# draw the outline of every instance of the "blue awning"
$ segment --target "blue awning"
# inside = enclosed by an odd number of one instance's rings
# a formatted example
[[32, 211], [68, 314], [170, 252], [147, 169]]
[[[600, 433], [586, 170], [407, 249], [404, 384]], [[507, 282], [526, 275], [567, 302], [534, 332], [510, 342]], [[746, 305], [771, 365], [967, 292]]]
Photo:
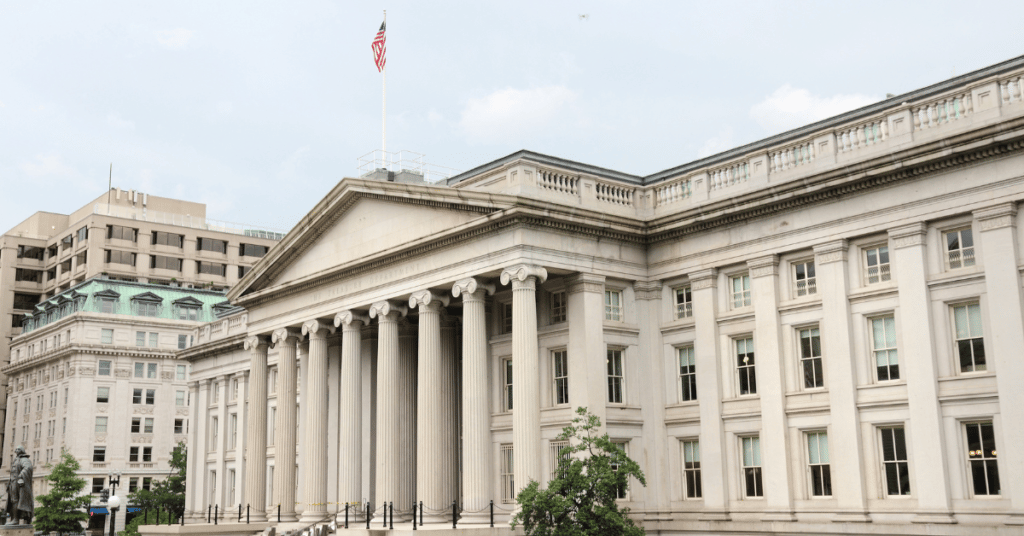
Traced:
[[91, 507], [90, 509], [90, 513], [93, 514], [107, 514], [108, 512], [107, 508], [105, 507]]
[[134, 512], [139, 511], [142, 509], [138, 507], [128, 507], [127, 511], [130, 513], [130, 512]]

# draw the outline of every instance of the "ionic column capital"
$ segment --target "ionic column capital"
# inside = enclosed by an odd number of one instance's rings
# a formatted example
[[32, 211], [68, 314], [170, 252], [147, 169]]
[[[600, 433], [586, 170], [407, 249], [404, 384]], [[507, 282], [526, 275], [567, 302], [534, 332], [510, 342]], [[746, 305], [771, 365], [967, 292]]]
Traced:
[[1016, 202], [1010, 202], [974, 211], [974, 217], [980, 221], [982, 232], [996, 229], [1015, 226], [1015, 221], [1017, 213], [1017, 206]]
[[302, 332], [293, 328], [281, 328], [276, 330], [272, 334], [271, 339], [275, 347], [281, 344], [293, 344], [302, 339]]
[[399, 302], [388, 300], [373, 303], [369, 309], [369, 318], [378, 318], [379, 321], [395, 321], [400, 317], [407, 315], [408, 311], [407, 306]]
[[847, 239], [841, 239], [814, 246], [813, 249], [815, 256], [815, 263], [821, 265], [846, 260], [849, 247]]
[[919, 222], [894, 228], [888, 231], [890, 237], [893, 243], [894, 249], [915, 246], [924, 244], [927, 231], [927, 223]]
[[340, 312], [335, 315], [334, 322], [335, 327], [342, 327], [343, 332], [350, 331], [358, 331], [365, 326], [369, 325], [370, 319], [368, 316], [362, 315], [350, 310], [346, 310]]
[[244, 350], [250, 350], [259, 349], [266, 351], [270, 345], [269, 337], [265, 335], [255, 335], [246, 338], [244, 342]]
[[329, 334], [333, 334], [335, 331], [335, 326], [316, 319], [303, 323], [301, 330], [301, 334], [304, 336], [309, 336], [310, 340], [317, 339], [325, 339]]
[[526, 283], [531, 280], [542, 283], [547, 279], [547, 272], [545, 268], [534, 265], [521, 264], [506, 268], [501, 272], [500, 279], [502, 285], [507, 285], [511, 282], [516, 287], [515, 283]]
[[779, 259], [777, 255], [773, 254], [750, 260], [747, 263], [751, 278], [777, 275], [778, 271]]
[[421, 312], [425, 310], [437, 311], [443, 306], [447, 306], [451, 299], [446, 295], [435, 293], [429, 290], [422, 290], [412, 293], [409, 299], [409, 309], [418, 308]]
[[468, 278], [457, 281], [453, 286], [452, 291], [452, 295], [457, 298], [463, 294], [463, 301], [484, 300], [484, 293], [477, 294], [478, 290], [482, 291], [488, 295], [493, 295], [496, 289], [494, 285], [480, 282], [475, 278]]

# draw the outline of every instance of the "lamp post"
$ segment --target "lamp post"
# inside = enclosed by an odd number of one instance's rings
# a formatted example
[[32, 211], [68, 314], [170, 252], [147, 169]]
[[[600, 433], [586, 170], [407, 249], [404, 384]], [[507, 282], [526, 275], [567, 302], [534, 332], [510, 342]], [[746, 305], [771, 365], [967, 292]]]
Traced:
[[112, 489], [110, 498], [107, 500], [108, 507], [111, 513], [109, 536], [115, 536], [116, 512], [121, 503], [121, 498], [116, 495], [116, 488], [120, 482], [121, 472], [116, 473], [108, 473], [108, 479]]

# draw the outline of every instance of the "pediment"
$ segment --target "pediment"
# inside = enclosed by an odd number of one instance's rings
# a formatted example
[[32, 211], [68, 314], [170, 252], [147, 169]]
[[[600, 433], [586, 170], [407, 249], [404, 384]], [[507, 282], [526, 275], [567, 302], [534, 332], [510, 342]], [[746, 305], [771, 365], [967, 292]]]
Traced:
[[140, 301], [161, 302], [163, 301], [163, 297], [151, 292], [146, 292], [134, 296], [130, 299], [133, 301]]
[[172, 302], [173, 305], [203, 307], [203, 302], [191, 296], [185, 296], [187, 297], [177, 299]]

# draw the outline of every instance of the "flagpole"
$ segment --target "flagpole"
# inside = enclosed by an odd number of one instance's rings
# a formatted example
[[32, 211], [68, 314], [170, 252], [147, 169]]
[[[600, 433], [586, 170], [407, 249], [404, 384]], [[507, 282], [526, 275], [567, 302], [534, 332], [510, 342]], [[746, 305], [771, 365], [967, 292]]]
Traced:
[[[387, 152], [386, 147], [386, 62], [385, 65], [382, 69], [382, 78], [383, 82], [382, 89], [382, 157], [385, 169], [389, 169]], [[384, 10], [384, 24], [386, 29], [386, 10]]]

